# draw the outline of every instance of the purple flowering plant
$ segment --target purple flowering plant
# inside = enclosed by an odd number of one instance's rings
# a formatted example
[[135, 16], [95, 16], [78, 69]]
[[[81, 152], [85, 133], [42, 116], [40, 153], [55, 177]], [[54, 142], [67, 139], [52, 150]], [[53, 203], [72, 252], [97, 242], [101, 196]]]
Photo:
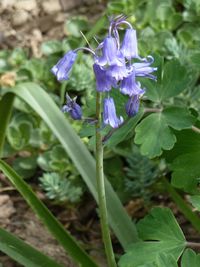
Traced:
[[[103, 110], [103, 125], [109, 125], [113, 128], [118, 128], [124, 121], [121, 114], [117, 115], [114, 100], [110, 95], [111, 90], [118, 90], [123, 94], [129, 97], [127, 103], [124, 103], [124, 108], [129, 118], [130, 117], [135, 116], [139, 109], [140, 98], [142, 97], [145, 92], [145, 88], [141, 88], [141, 83], [137, 81], [137, 77], [141, 77], [156, 80], [156, 77], [152, 74], [157, 68], [151, 66], [154, 60], [150, 55], [146, 58], [141, 58], [138, 53], [138, 49], [136, 31], [126, 19], [126, 17], [122, 15], [110, 20], [110, 23], [108, 33], [104, 40], [99, 44], [96, 49], [82, 47], [66, 53], [51, 70], [53, 74], [57, 77], [58, 81], [67, 80], [69, 79], [70, 72], [76, 59], [78, 51], [83, 50], [89, 51], [93, 56], [94, 60], [93, 69], [96, 80], [96, 90], [101, 93], [104, 93]], [[72, 104], [68, 95], [66, 105], [64, 105], [63, 111], [69, 113], [73, 119], [78, 120], [82, 119], [81, 107], [77, 104]], [[122, 40], [120, 40], [119, 31], [122, 25], [126, 27], [124, 36]], [[127, 106], [131, 106], [131, 110]]]
[[[93, 69], [96, 80], [96, 117], [94, 121], [96, 126], [96, 178], [98, 196], [99, 212], [103, 239], [108, 265], [110, 267], [117, 267], [116, 263], [111, 240], [108, 224], [108, 219], [105, 192], [104, 176], [103, 169], [103, 142], [112, 135], [112, 132], [123, 125], [125, 121], [121, 114], [117, 114], [117, 111], [112, 93], [113, 90], [118, 90], [119, 94], [125, 95], [128, 101], [123, 102], [124, 110], [128, 117], [133, 117], [139, 112], [140, 100], [146, 90], [142, 87], [137, 77], [156, 80], [156, 78], [152, 73], [158, 69], [151, 66], [154, 61], [152, 55], [145, 58], [139, 57], [138, 49], [136, 31], [123, 15], [121, 15], [111, 19], [107, 35], [104, 40], [97, 45], [96, 49], [81, 47], [66, 53], [51, 70], [56, 77], [58, 81], [68, 80], [70, 75], [71, 70], [76, 59], [77, 53], [81, 50], [86, 51], [91, 53], [94, 61], [93, 65]], [[61, 111], [69, 113], [72, 119], [76, 120], [80, 120], [84, 119], [80, 105], [76, 101], [76, 97], [72, 100], [68, 94], [66, 96], [66, 102]], [[102, 138], [102, 129], [107, 125], [112, 128], [108, 134]], [[124, 35], [121, 39], [119, 32], [123, 26], [124, 31]]]

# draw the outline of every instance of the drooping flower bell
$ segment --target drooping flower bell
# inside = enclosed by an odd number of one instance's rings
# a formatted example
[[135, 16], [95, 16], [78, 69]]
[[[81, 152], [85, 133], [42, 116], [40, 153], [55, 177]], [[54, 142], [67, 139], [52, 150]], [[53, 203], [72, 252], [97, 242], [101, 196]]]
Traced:
[[121, 83], [120, 90], [123, 94], [131, 96], [136, 95], [140, 95], [144, 94], [145, 90], [140, 87], [140, 83], [138, 82], [136, 82], [135, 72], [133, 69], [132, 73], [129, 74], [129, 76], [124, 78]]
[[123, 119], [120, 115], [119, 119], [116, 114], [116, 110], [113, 98], [109, 97], [104, 99], [103, 117], [104, 124], [109, 125], [113, 128], [117, 128], [123, 123]]
[[156, 76], [152, 75], [151, 73], [156, 71], [158, 69], [154, 67], [149, 66], [154, 62], [154, 61], [153, 57], [149, 56], [148, 59], [148, 61], [144, 62], [142, 62], [138, 63], [138, 62], [133, 64], [132, 67], [133, 67], [135, 71], [135, 75], [139, 77], [144, 77], [149, 78], [155, 80], [156, 80]]
[[68, 112], [73, 119], [76, 120], [81, 120], [82, 118], [82, 110], [80, 106], [76, 103], [76, 98], [78, 97], [76, 97], [73, 99], [72, 100], [68, 94], [66, 94], [66, 105], [63, 106], [62, 111], [64, 112]]
[[108, 75], [116, 80], [117, 82], [121, 80], [125, 77], [127, 77], [129, 73], [128, 70], [124, 64], [124, 66], [120, 66], [114, 65], [112, 66], [110, 66], [107, 71], [107, 75]]
[[131, 60], [133, 58], [138, 58], [138, 50], [137, 43], [136, 30], [135, 30], [132, 28], [126, 30], [124, 38], [122, 44], [121, 51], [123, 55], [126, 59]]
[[96, 57], [96, 63], [101, 66], [107, 66], [105, 65], [113, 66], [111, 65], [123, 66], [124, 64], [124, 58], [123, 60], [120, 56], [120, 53], [117, 47], [117, 43], [114, 37], [110, 36], [107, 36], [103, 42], [102, 56], [98, 57]]
[[[152, 73], [158, 69], [152, 66], [153, 57], [149, 56], [145, 58], [140, 57], [138, 51], [136, 31], [133, 29], [131, 24], [127, 21], [127, 17], [123, 15], [118, 16], [110, 19], [110, 24], [106, 38], [98, 44], [97, 48], [93, 50], [91, 47], [81, 47], [67, 53], [64, 56], [52, 69], [52, 71], [59, 81], [66, 80], [69, 78], [69, 74], [74, 63], [79, 50], [83, 50], [92, 53], [94, 60], [93, 69], [96, 80], [96, 90], [99, 92], [107, 93], [113, 89], [111, 88], [118, 89], [123, 94], [128, 95], [129, 99], [125, 106], [125, 109], [128, 116], [133, 116], [138, 112], [140, 99], [145, 92], [137, 78], [140, 77], [149, 78], [155, 80], [157, 79]], [[123, 123], [123, 118], [116, 115], [116, 111], [114, 101], [112, 97], [106, 97], [104, 100], [103, 117], [103, 121], [105, 125], [109, 125], [114, 128], [118, 127]], [[82, 118], [82, 114], [81, 107], [76, 103], [76, 99], [72, 99], [67, 95], [67, 102], [63, 109], [64, 112], [68, 112], [72, 118], [78, 120]], [[119, 33], [122, 23], [126, 28], [123, 39]]]
[[112, 86], [116, 86], [116, 80], [112, 77], [108, 75], [107, 70], [103, 69], [104, 68], [94, 63], [93, 68], [95, 74], [96, 80], [96, 90], [100, 92], [110, 91], [112, 87]]
[[135, 116], [138, 112], [140, 103], [139, 99], [139, 95], [134, 95], [132, 96], [131, 96], [125, 106], [125, 109], [128, 116], [131, 117]]
[[52, 73], [56, 76], [58, 81], [67, 80], [68, 80], [69, 76], [69, 74], [74, 63], [77, 55], [74, 51], [70, 51], [64, 55], [63, 58], [61, 58], [55, 66], [51, 69]]

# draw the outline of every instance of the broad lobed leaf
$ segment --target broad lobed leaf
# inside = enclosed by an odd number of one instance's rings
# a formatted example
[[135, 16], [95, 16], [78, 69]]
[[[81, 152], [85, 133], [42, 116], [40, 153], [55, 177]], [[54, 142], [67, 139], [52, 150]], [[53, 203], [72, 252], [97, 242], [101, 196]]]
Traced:
[[[166, 261], [165, 257], [159, 255], [164, 252], [167, 255], [172, 255], [175, 260], [179, 258], [183, 251], [186, 245], [186, 241], [181, 229], [178, 224], [173, 214], [170, 209], [166, 208], [154, 208], [149, 215], [148, 215], [138, 223], [138, 227], [139, 235], [145, 241], [134, 244], [129, 247], [125, 255], [122, 256], [119, 263], [119, 267], [139, 267], [140, 265], [149, 264], [153, 264], [157, 263], [157, 257], [162, 257], [158, 261]], [[171, 257], [170, 261], [175, 262]], [[152, 266], [148, 265], [146, 266]]]
[[135, 143], [141, 145], [141, 153], [151, 158], [161, 155], [163, 150], [168, 150], [172, 149], [176, 141], [176, 137], [174, 133], [170, 127], [175, 128], [173, 129], [179, 130], [186, 129], [191, 127], [195, 121], [195, 117], [191, 115], [189, 111], [185, 108], [177, 107], [170, 107], [165, 109], [160, 113], [152, 114], [143, 119], [137, 126], [135, 130], [136, 134], [135, 139]]
[[173, 162], [171, 166], [172, 172], [173, 170], [172, 177], [172, 185], [178, 188], [180, 188], [186, 191], [186, 192], [197, 193], [200, 191], [197, 188], [198, 183], [199, 185], [200, 169], [199, 160], [200, 156], [200, 152], [199, 151], [197, 152], [189, 153], [178, 156]]

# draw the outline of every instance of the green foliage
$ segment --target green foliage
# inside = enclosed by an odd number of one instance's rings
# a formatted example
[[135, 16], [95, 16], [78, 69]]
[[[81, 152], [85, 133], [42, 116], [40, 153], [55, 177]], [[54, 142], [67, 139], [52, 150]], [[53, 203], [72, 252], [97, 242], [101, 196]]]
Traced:
[[[153, 82], [150, 80], [144, 80], [143, 82], [145, 85], [147, 89], [146, 96], [147, 94], [148, 99], [155, 102], [162, 103], [167, 99], [175, 96], [179, 94], [185, 90], [187, 88], [190, 81], [190, 78], [185, 67], [181, 65], [179, 61], [176, 59], [167, 62], [164, 66], [163, 68], [162, 64], [162, 60], [159, 65], [157, 65], [159, 69], [158, 76], [158, 82]], [[181, 79], [179, 78], [182, 77]]]
[[[11, 89], [8, 91], [16, 94], [30, 105], [41, 117], [47, 124], [63, 146], [63, 147], [81, 175], [95, 199], [98, 203], [95, 175], [96, 177], [95, 162], [93, 158], [74, 130], [49, 95], [39, 86], [33, 83], [24, 83], [15, 87], [15, 89]], [[105, 179], [108, 214], [109, 214], [109, 222], [119, 240], [123, 247], [127, 247], [133, 240], [137, 241], [138, 239], [137, 233], [134, 225], [124, 210], [120, 201], [107, 179]]]
[[172, 184], [176, 187], [180, 188], [188, 192], [195, 193], [199, 192], [197, 185], [199, 184], [200, 170], [199, 160], [200, 156], [200, 152], [195, 152], [197, 153], [190, 153], [181, 155], [176, 158], [172, 164], [171, 167], [173, 171], [172, 176]]
[[31, 131], [33, 128], [33, 117], [30, 116], [26, 114], [19, 113], [15, 115], [14, 115], [9, 125], [7, 132], [7, 138], [10, 145], [16, 150], [20, 150], [24, 149], [29, 145], [29, 141], [31, 137]]
[[[58, 221], [48, 209], [40, 200], [32, 190], [22, 178], [8, 165], [4, 161], [0, 160], [0, 169], [20, 193], [24, 198], [28, 204], [33, 210], [45, 225], [51, 233], [67, 252], [68, 252], [75, 262], [80, 263], [83, 267], [87, 267], [89, 266], [94, 267], [98, 266], [96, 264], [83, 249], [82, 249], [74, 238], [68, 232]], [[25, 260], [29, 260], [29, 257], [26, 256]], [[14, 247], [11, 245], [11, 249]], [[1, 237], [0, 240], [1, 242]]]
[[61, 177], [59, 174], [55, 173], [45, 173], [47, 174], [43, 174], [43, 176], [39, 178], [41, 187], [42, 187], [44, 191], [45, 191], [48, 198], [56, 201], [57, 202], [70, 202], [72, 203], [79, 202], [83, 192], [81, 187], [75, 186], [72, 183], [69, 179], [65, 177]]
[[137, 148], [138, 147], [133, 147], [132, 152], [127, 158], [128, 167], [125, 168], [126, 173], [126, 177], [124, 182], [125, 184], [125, 191], [132, 197], [141, 197], [145, 199], [145, 200], [149, 200], [153, 192], [152, 192], [150, 188], [158, 179], [161, 172], [160, 168], [159, 168], [158, 164], [141, 155]]
[[[47, 265], [45, 266], [54, 267], [62, 267], [61, 265], [57, 263], [52, 259], [43, 254], [39, 251], [24, 242], [5, 230], [1, 229], [0, 230], [0, 251], [1, 251], [6, 254], [17, 262], [21, 264], [26, 267], [41, 267]], [[0, 264], [0, 266], [4, 266], [1, 263]]]
[[[69, 80], [67, 81], [66, 88], [71, 91], [81, 91], [85, 90], [89, 91], [86, 93], [88, 93], [94, 90], [95, 86], [94, 76], [92, 68], [92, 64], [91, 57], [90, 55], [82, 55], [80, 64], [75, 64], [74, 66]], [[83, 74], [84, 72], [84, 76]]]
[[200, 211], [200, 195], [192, 195], [194, 196], [190, 196], [190, 201], [195, 208], [199, 211]]
[[25, 157], [20, 157], [16, 158], [13, 162], [13, 167], [15, 170], [15, 171], [19, 173], [19, 175], [25, 178], [31, 178], [35, 173], [37, 166], [37, 160], [36, 162], [37, 156], [31, 155], [33, 156]]
[[196, 254], [192, 249], [186, 249], [182, 257], [181, 262], [181, 267], [185, 267], [189, 266], [196, 267], [200, 266], [200, 254]]
[[119, 262], [120, 267], [138, 267], [145, 264], [151, 264], [155, 262], [156, 258], [160, 256], [159, 254], [162, 253], [173, 256], [175, 260], [178, 260], [184, 249], [186, 245], [186, 241], [184, 236], [175, 218], [170, 210], [166, 208], [154, 208], [149, 215], [148, 215], [143, 219], [139, 221], [138, 225], [139, 237], [146, 241], [133, 244], [128, 248], [126, 254], [122, 256]]
[[[141, 144], [141, 153], [152, 158], [156, 156], [160, 156], [162, 154], [162, 150], [169, 150], [173, 148], [175, 141], [176, 143], [176, 138], [175, 136], [168, 126], [164, 116], [160, 113], [158, 114], [152, 114], [147, 117], [144, 119], [142, 121], [136, 128], [136, 134], [135, 139], [134, 139], [136, 144]], [[146, 138], [146, 134], [148, 131], [148, 138]]]
[[61, 145], [56, 145], [52, 147], [39, 156], [37, 161], [39, 166], [45, 171], [49, 172], [50, 171], [60, 172], [61, 174], [66, 172], [72, 170], [72, 167], [68, 157], [65, 151], [62, 147]]
[[[151, 197], [152, 186], [163, 173], [163, 161], [165, 166], [164, 173], [168, 178], [172, 174], [172, 185], [188, 193], [196, 194], [190, 198], [194, 206], [198, 209], [199, 205], [199, 179], [200, 175], [199, 160], [199, 154], [200, 142], [199, 133], [192, 131], [194, 125], [200, 128], [199, 118], [200, 110], [199, 76], [200, 72], [200, 51], [199, 47], [200, 35], [200, 6], [198, 1], [192, 0], [175, 1], [167, 0], [124, 0], [120, 1], [109, 1], [106, 13], [110, 15], [123, 13], [129, 15], [129, 20], [137, 30], [141, 56], [153, 55], [155, 59], [154, 66], [159, 68], [156, 73], [157, 82], [146, 79], [141, 79], [142, 85], [146, 90], [139, 113], [134, 117], [128, 120], [123, 127], [113, 131], [106, 127], [101, 131], [104, 135], [105, 155], [104, 161], [106, 173], [115, 190], [122, 200], [126, 201], [133, 197], [142, 197], [147, 199]], [[42, 188], [48, 197], [56, 202], [66, 201], [73, 202], [79, 201], [85, 186], [80, 182], [78, 171], [82, 175], [92, 193], [96, 197], [94, 178], [95, 174], [93, 160], [76, 136], [77, 131], [88, 147], [94, 151], [94, 125], [70, 121], [75, 131], [73, 131], [51, 100], [55, 102], [60, 109], [64, 101], [64, 97], [66, 90], [71, 96], [78, 95], [78, 102], [82, 104], [85, 115], [93, 120], [95, 116], [95, 83], [91, 58], [88, 54], [79, 54], [77, 61], [72, 70], [70, 80], [60, 85], [52, 75], [50, 69], [66, 51], [85, 45], [85, 41], [80, 32], [84, 33], [93, 47], [92, 36], [100, 36], [108, 22], [106, 16], [99, 20], [96, 26], [91, 29], [91, 25], [84, 16], [77, 16], [69, 19], [64, 25], [67, 36], [63, 41], [52, 40], [45, 42], [41, 45], [42, 58], [33, 58], [27, 49], [16, 48], [11, 51], [0, 51], [0, 74], [4, 75], [11, 71], [16, 75], [14, 82], [18, 85], [11, 91], [24, 99], [16, 98], [14, 104], [14, 111], [6, 135], [3, 156], [11, 161], [13, 167], [24, 179], [38, 176], [37, 171], [43, 172], [40, 181]], [[185, 240], [171, 213], [167, 210], [161, 210], [155, 209], [150, 216], [140, 222], [138, 228], [143, 239], [147, 241], [134, 244], [122, 258], [120, 262], [123, 266], [141, 266], [152, 267], [177, 266], [176, 260], [180, 255], [185, 245]], [[124, 212], [118, 200], [106, 181], [110, 222], [117, 236], [125, 248], [132, 242], [138, 240], [134, 226]], [[8, 89], [9, 85], [1, 84], [0, 91], [0, 147], [3, 146], [6, 128], [12, 107], [6, 100]], [[117, 109], [117, 114], [122, 114], [126, 121], [124, 106], [128, 99], [116, 90], [111, 93], [115, 101]], [[199, 255], [195, 255], [191, 250], [187, 250], [183, 255], [181, 263], [184, 267], [191, 263], [198, 265]], [[140, 148], [141, 154], [130, 146], [133, 140]], [[49, 95], [45, 94], [35, 83], [40, 84]], [[177, 233], [173, 239], [172, 233], [175, 229]], [[27, 80], [34, 83], [24, 85]], [[4, 116], [4, 111], [8, 112], [8, 116]], [[155, 161], [148, 159], [157, 157]], [[150, 235], [149, 231], [155, 235]]]
[[[193, 125], [195, 119], [190, 113], [187, 109], [182, 108], [178, 107], [165, 108], [162, 112], [154, 114], [148, 116], [139, 123], [135, 130], [136, 131], [135, 142], [137, 144], [141, 144], [141, 153], [151, 158], [162, 155], [162, 150], [168, 150], [172, 149], [176, 141], [176, 137], [174, 133], [171, 128], [178, 130], [189, 128]], [[146, 133], [148, 133], [148, 138], [146, 138]]]

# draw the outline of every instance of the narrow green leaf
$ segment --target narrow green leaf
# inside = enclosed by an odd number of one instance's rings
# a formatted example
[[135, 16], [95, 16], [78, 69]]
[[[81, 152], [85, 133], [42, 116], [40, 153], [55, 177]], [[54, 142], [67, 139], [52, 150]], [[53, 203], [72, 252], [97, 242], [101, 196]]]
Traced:
[[27, 244], [23, 241], [16, 237], [12, 234], [0, 228], [0, 251], [1, 251], [6, 254], [13, 259], [24, 266], [29, 267], [47, 267], [45, 266], [52, 267], [62, 267], [61, 265], [57, 263], [52, 259], [51, 259], [34, 248]]
[[8, 178], [11, 182], [21, 194], [33, 210], [38, 216], [46, 226], [53, 235], [74, 260], [75, 261], [80, 263], [84, 267], [89, 267], [87, 266], [95, 267], [97, 266], [90, 258], [81, 248], [75, 240], [64, 228], [57, 220], [43, 203], [40, 201], [32, 190], [20, 176], [10, 167], [4, 161], [0, 160], [0, 170], [4, 172], [4, 173]]
[[[173, 214], [170, 209], [166, 208], [154, 208], [149, 215], [148, 215], [143, 219], [139, 221], [138, 226], [139, 236], [146, 242], [140, 242], [129, 247], [126, 254], [121, 257], [119, 264], [120, 267], [138, 267], [143, 264], [155, 263], [156, 259], [160, 253], [165, 253], [168, 255], [172, 255], [177, 261], [182, 253], [186, 245], [186, 241], [184, 236]], [[153, 241], [147, 241], [149, 240], [155, 240]], [[163, 266], [162, 264], [158, 267]]]
[[93, 27], [92, 27], [90, 31], [85, 34], [86, 38], [87, 39], [85, 40], [83, 37], [81, 44], [80, 43], [80, 47], [81, 47], [86, 45], [86, 40], [91, 41], [90, 40], [104, 27], [104, 26], [107, 21], [107, 17], [104, 15], [105, 16], [100, 16], [102, 17], [98, 20], [97, 21]]
[[125, 140], [129, 133], [134, 130], [134, 128], [138, 122], [142, 117], [144, 112], [143, 110], [140, 110], [136, 116], [132, 118], [129, 119], [125, 125], [124, 125], [115, 132], [113, 134], [108, 140], [105, 144], [106, 145], [109, 147], [113, 147], [115, 146], [124, 140]]
[[[97, 202], [98, 200], [96, 185], [96, 172], [94, 159], [70, 125], [65, 117], [47, 93], [39, 86], [33, 83], [25, 83], [17, 86], [12, 92], [16, 94], [26, 102], [39, 114], [59, 140], [79, 171], [88, 187]], [[113, 190], [109, 182], [105, 179], [107, 203], [110, 224], [117, 237], [124, 248], [134, 242], [138, 241], [137, 231], [135, 226], [126, 212], [116, 194]]]
[[10, 93], [8, 93], [1, 98], [0, 103], [0, 159], [1, 157], [3, 152], [3, 148], [6, 132], [7, 126], [9, 122], [12, 110], [14, 98], [14, 95]]

